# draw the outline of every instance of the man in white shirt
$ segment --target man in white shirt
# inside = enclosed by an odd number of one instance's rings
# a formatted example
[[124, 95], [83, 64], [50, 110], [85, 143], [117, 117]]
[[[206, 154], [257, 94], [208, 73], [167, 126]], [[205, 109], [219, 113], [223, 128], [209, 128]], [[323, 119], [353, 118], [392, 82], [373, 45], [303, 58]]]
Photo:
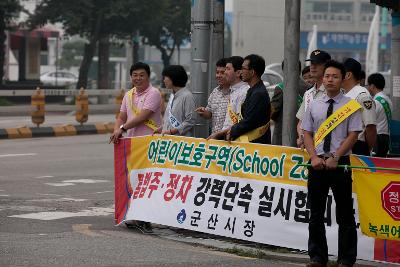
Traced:
[[377, 128], [377, 140], [374, 147], [375, 156], [380, 157], [386, 157], [388, 152], [390, 149], [390, 123], [392, 115], [392, 109], [393, 111], [392, 103], [388, 96], [384, 94], [383, 90], [385, 86], [385, 80], [382, 74], [378, 73], [375, 73], [368, 76], [367, 82], [368, 90], [375, 102], [376, 106]]
[[342, 83], [342, 87], [345, 91], [345, 95], [357, 101], [362, 107], [363, 131], [359, 135], [358, 139], [352, 150], [353, 154], [361, 155], [370, 156], [372, 149], [375, 144], [377, 131], [376, 130], [376, 105], [367, 89], [359, 84], [361, 77], [362, 68], [360, 63], [356, 60], [352, 58], [349, 58], [344, 61], [344, 65], [346, 70], [346, 74], [345, 78]]
[[249, 88], [249, 85], [241, 80], [242, 69], [242, 65], [244, 61], [242, 57], [238, 56], [232, 56], [226, 60], [225, 76], [227, 81], [230, 85], [230, 98], [228, 103], [227, 112], [224, 124], [221, 131], [215, 133], [209, 136], [208, 139], [225, 139], [227, 132], [231, 126], [237, 123], [241, 118], [241, 107], [246, 97], [247, 92]]

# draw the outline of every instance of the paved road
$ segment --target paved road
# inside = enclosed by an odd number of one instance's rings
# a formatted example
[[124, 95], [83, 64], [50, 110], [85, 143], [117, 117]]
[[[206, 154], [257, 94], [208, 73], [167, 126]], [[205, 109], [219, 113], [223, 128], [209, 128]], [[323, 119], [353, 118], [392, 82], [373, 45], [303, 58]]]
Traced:
[[162, 227], [155, 230], [160, 235], [144, 235], [124, 227], [113, 226], [113, 147], [107, 144], [108, 135], [92, 135], [52, 138], [43, 138], [0, 141], [0, 266], [211, 266], [302, 266], [297, 263], [252, 259], [229, 254], [166, 239], [161, 237], [176, 234], [170, 230]]

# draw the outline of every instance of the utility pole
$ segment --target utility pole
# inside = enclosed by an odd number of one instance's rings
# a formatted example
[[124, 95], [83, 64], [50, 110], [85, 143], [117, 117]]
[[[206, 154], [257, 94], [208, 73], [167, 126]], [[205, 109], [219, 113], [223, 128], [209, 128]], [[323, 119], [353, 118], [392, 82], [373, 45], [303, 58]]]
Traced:
[[[223, 35], [224, 1], [218, 0], [192, 0], [191, 13], [191, 36], [192, 40], [191, 45], [191, 72], [190, 76], [191, 84], [191, 90], [195, 99], [196, 106], [207, 106], [208, 93], [213, 87], [216, 60], [223, 56]], [[207, 137], [209, 133], [208, 128], [208, 124], [204, 119], [198, 118], [195, 127], [195, 137]]]
[[295, 0], [285, 0], [285, 19], [284, 42], [284, 79], [283, 102], [283, 116], [282, 139], [282, 144], [286, 146], [296, 146], [296, 141], [297, 135], [296, 126], [297, 98], [298, 93], [299, 73], [298, 65], [299, 57], [300, 22], [300, 13], [301, 1]]
[[216, 67], [216, 63], [220, 58], [224, 57], [224, 12], [225, 8], [224, 4], [225, 0], [213, 0], [212, 3], [211, 13], [211, 17], [213, 22], [211, 25], [212, 29], [211, 34], [211, 41], [210, 61], [209, 59], [210, 65], [210, 70], [209, 77], [210, 85], [208, 89], [208, 94], [210, 94], [212, 90], [216, 87], [216, 81], [215, 77]]
[[386, 8], [381, 8], [381, 18], [380, 37], [380, 52], [379, 50], [380, 58], [379, 56], [380, 60], [378, 71], [379, 69], [382, 71], [386, 71], [386, 67], [385, 69], [386, 64], [385, 60], [386, 56], [387, 46], [387, 38], [388, 18], [388, 9]]

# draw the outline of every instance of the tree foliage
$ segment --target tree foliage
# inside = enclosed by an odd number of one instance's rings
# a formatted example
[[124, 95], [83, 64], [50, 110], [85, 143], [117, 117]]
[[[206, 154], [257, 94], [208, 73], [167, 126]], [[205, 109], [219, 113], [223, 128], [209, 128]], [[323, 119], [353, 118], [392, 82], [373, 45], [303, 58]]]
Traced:
[[86, 88], [88, 71], [100, 39], [102, 40], [115, 38], [132, 40], [138, 30], [143, 38], [145, 44], [153, 45], [160, 50], [163, 62], [165, 66], [169, 65], [170, 59], [176, 47], [182, 44], [183, 41], [189, 37], [190, 27], [190, 0], [84, 0], [86, 1], [76, 0], [61, 1], [57, 0], [43, 0], [38, 6], [35, 13], [30, 18], [28, 23], [31, 28], [43, 25], [49, 22], [54, 23], [61, 22], [67, 35], [80, 35], [88, 40], [84, 47], [84, 55], [80, 66], [79, 77], [77, 88], [82, 86]]
[[155, 1], [155, 11], [156, 13], [151, 20], [146, 20], [141, 30], [141, 34], [143, 35], [145, 44], [154, 45], [161, 53], [162, 59], [164, 66], [168, 66], [172, 55], [176, 48], [182, 44], [184, 40], [188, 38], [190, 33], [190, 7], [191, 3], [190, 0], [165, 0], [161, 1]]

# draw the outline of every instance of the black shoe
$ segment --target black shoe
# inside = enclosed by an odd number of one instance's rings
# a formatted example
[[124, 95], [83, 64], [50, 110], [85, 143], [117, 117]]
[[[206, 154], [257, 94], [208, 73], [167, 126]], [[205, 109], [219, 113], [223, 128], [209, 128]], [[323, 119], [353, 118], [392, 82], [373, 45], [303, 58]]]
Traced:
[[143, 230], [143, 232], [147, 234], [154, 233], [152, 227], [151, 223], [149, 222], [143, 222], [143, 224], [141, 226]]
[[320, 262], [314, 261], [312, 261], [308, 263], [307, 262], [306, 267], [321, 267], [323, 266]]

